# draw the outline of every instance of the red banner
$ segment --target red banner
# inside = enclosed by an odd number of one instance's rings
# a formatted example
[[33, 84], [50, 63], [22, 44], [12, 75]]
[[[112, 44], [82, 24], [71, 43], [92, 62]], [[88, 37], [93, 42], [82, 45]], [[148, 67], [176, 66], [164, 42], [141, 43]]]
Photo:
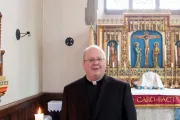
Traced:
[[169, 96], [165, 95], [133, 95], [133, 100], [136, 107], [180, 107], [180, 96], [171, 96], [167, 95]]

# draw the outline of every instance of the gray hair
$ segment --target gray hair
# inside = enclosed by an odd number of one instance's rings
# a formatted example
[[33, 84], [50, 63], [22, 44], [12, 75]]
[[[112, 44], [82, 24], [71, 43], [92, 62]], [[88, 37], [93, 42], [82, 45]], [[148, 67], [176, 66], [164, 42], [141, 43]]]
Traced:
[[83, 60], [84, 60], [86, 52], [87, 51], [92, 48], [94, 48], [99, 49], [103, 54], [105, 60], [106, 58], [106, 56], [104, 50], [97, 45], [91, 45], [85, 49], [83, 55]]

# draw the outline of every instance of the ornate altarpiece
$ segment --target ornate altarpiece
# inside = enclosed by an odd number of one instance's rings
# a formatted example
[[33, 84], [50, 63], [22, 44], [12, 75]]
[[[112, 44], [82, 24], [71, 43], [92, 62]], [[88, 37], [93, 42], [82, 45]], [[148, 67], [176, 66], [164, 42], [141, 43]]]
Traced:
[[5, 93], [7, 89], [8, 85], [8, 81], [7, 81], [5, 76], [3, 76], [3, 56], [5, 52], [5, 50], [2, 50], [1, 47], [1, 32], [2, 32], [1, 28], [2, 22], [1, 23], [2, 15], [0, 12], [0, 99], [2, 95], [3, 96]]
[[[166, 88], [180, 88], [180, 66], [178, 66], [178, 61], [180, 61], [177, 57], [177, 45], [180, 39], [180, 24], [175, 24], [178, 22], [170, 21], [170, 17], [171, 13], [169, 11], [165, 11], [157, 13], [134, 13], [130, 11], [124, 12], [123, 18], [119, 19], [99, 19], [97, 22], [97, 45], [103, 48], [107, 56], [107, 74], [118, 79], [129, 82], [132, 86], [133, 81], [138, 81], [143, 73], [150, 71], [152, 71], [160, 75], [161, 79], [163, 83]], [[158, 56], [158, 66], [153, 66], [153, 51], [155, 43], [157, 43], [160, 50]], [[142, 53], [141, 57], [141, 61], [139, 65], [135, 66], [137, 59], [134, 48], [136, 43], [138, 43]], [[145, 47], [145, 38], [146, 34], [149, 37], [148, 44], [149, 49]], [[144, 49], [148, 49], [149, 52], [146, 54]]]

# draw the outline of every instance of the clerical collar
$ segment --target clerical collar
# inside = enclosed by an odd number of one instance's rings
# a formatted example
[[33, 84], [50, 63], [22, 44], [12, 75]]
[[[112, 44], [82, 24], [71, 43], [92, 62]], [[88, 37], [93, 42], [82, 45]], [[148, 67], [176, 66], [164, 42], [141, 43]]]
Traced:
[[92, 81], [87, 78], [87, 75], [86, 78], [89, 84], [90, 83], [94, 85], [96, 85], [101, 82], [103, 77], [95, 81]]

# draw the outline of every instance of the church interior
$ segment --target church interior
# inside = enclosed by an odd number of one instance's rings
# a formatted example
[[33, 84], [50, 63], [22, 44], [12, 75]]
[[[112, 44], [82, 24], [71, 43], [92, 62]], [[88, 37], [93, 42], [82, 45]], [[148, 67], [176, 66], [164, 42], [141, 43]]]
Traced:
[[97, 45], [103, 49], [106, 55], [106, 73], [110, 76], [122, 81], [130, 83], [131, 91], [136, 109], [138, 120], [180, 120], [180, 8], [178, 0], [80, 0], [76, 1], [68, 0], [8, 0], [0, 2], [0, 119], [5, 120], [33, 120], [40, 110], [44, 116], [44, 120], [59, 120], [59, 114], [62, 103], [63, 90], [66, 85], [76, 80], [85, 75], [82, 64], [82, 58], [84, 49], [90, 45]]

